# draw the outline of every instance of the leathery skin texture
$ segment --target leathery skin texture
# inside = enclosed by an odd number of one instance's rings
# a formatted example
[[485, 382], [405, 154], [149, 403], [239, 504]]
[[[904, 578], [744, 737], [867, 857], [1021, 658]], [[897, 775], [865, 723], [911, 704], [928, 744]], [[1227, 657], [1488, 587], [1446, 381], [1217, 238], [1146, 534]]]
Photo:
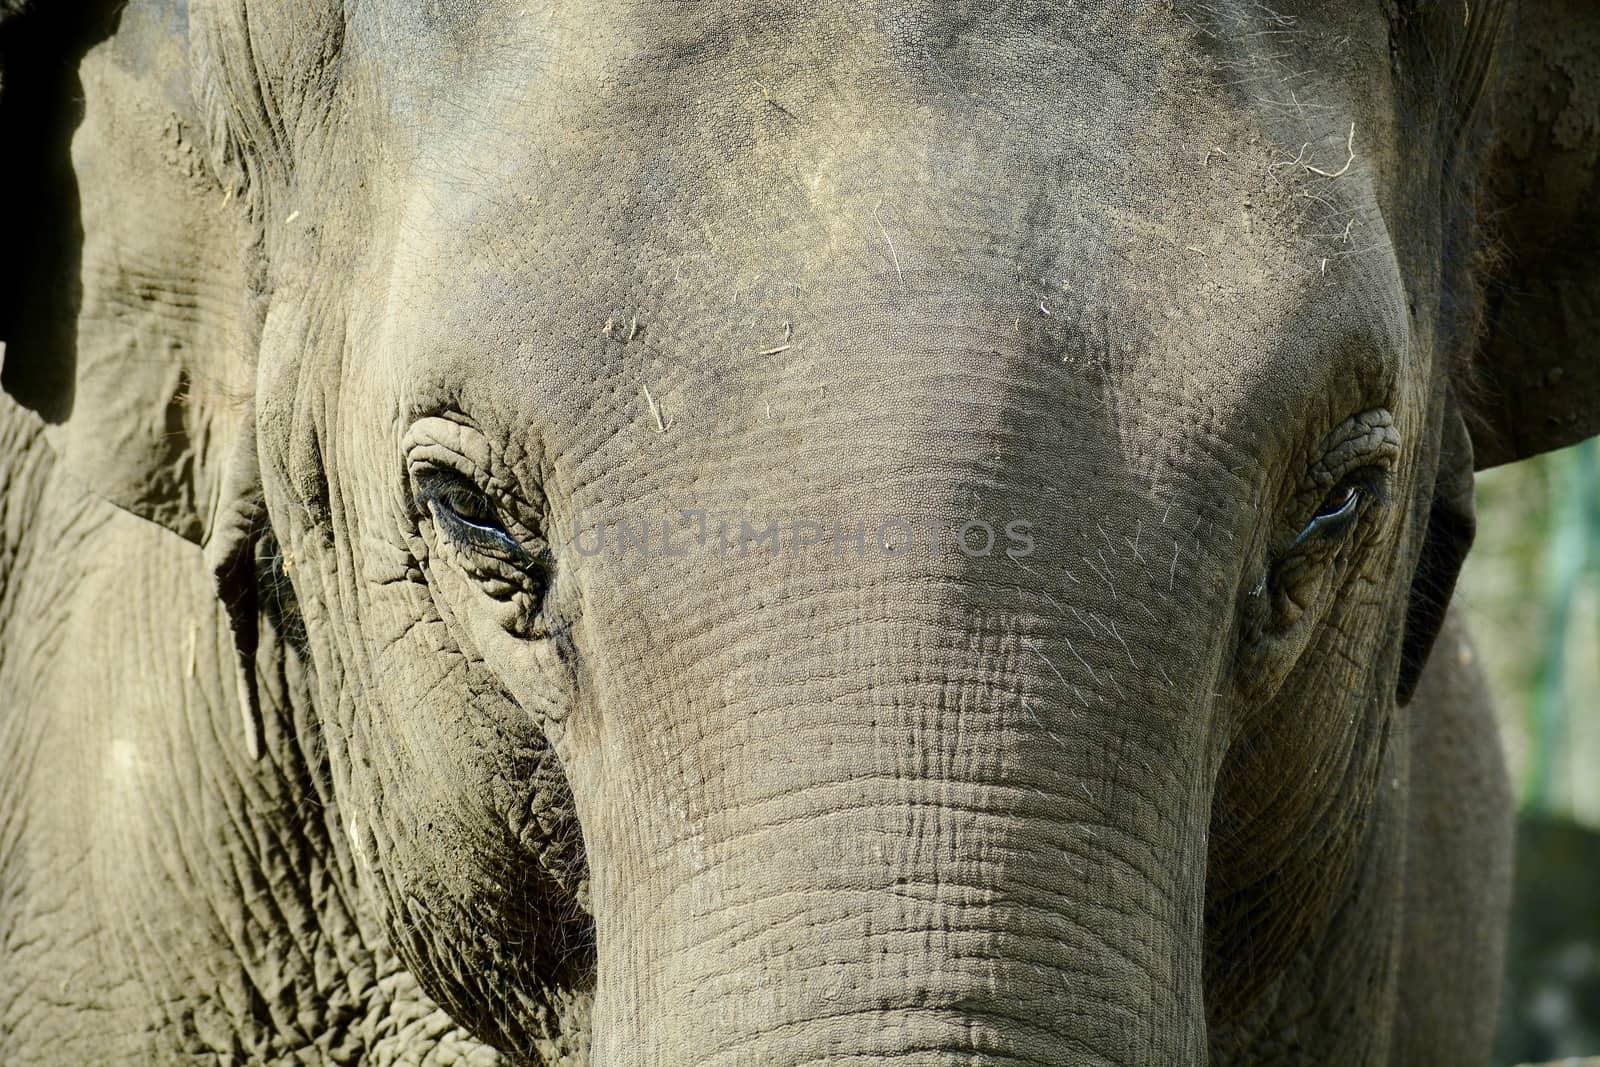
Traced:
[[[1471, 472], [1595, 432], [1594, 350], [1580, 344], [1597, 272], [1562, 232], [1587, 226], [1597, 132], [1582, 107], [1600, 81], [1577, 44], [1600, 37], [1592, 14], [1494, 5], [1006, 4], [285, 3], [137, 0], [76, 19], [14, 4], [0, 23], [0, 133], [34, 161], [6, 179], [32, 265], [4, 286], [0, 490], [0, 1058], [8, 1063], [259, 1062], [670, 1064], [1398, 1064], [1487, 1062], [1508, 881], [1509, 799], [1492, 716], [1448, 596], [1471, 535]], [[1534, 314], [1496, 288], [1496, 264], [1523, 269]], [[1517, 69], [1559, 89], [1502, 92]]]

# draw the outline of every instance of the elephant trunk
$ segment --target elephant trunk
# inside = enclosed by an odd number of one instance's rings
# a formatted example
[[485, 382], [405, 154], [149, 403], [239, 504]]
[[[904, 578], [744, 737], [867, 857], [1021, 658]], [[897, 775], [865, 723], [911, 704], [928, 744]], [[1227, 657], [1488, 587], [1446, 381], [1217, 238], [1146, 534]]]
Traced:
[[[599, 955], [596, 1064], [1031, 1063], [1203, 1063], [1205, 1026], [1201, 990], [1201, 925], [1210, 783], [1201, 757], [1180, 753], [1182, 723], [1203, 719], [1120, 663], [1076, 633], [1027, 632], [974, 604], [901, 603], [893, 623], [867, 605], [816, 649], [778, 664], [754, 648], [744, 659], [763, 664], [763, 684], [744, 689], [736, 665], [691, 727], [656, 741], [674, 762], [673, 779], [631, 796], [616, 840], [591, 842]], [[1121, 633], [1132, 623], [1100, 615]]]
[[[1104, 374], [1054, 359], [1041, 377], [1035, 349], [958, 278], [908, 279], [837, 311], [815, 347], [835, 354], [826, 380], [791, 387], [812, 406], [781, 435], [753, 414], [739, 465], [679, 472], [707, 515], [781, 516], [778, 551], [728, 549], [714, 536], [700, 552], [589, 556], [577, 659], [593, 665], [564, 743], [574, 780], [605, 785], [576, 796], [590, 862], [598, 963], [594, 1028], [596, 1064], [1007, 1063], [1190, 1064], [1204, 1062], [1203, 913], [1212, 788], [1225, 743], [1212, 710], [1234, 647], [1227, 626], [1177, 627], [1173, 621], [1228, 618], [1243, 576], [1218, 509], [1219, 459], [1154, 448], [1135, 420], [1172, 421], [1164, 393], [1141, 398], [1148, 411], [1111, 403]], [[997, 536], [882, 553], [895, 518], [943, 532], [985, 521]], [[850, 542], [838, 533], [860, 517], [876, 532]], [[1062, 335], [1069, 354], [1099, 343], [1082, 332]], [[959, 425], [933, 401], [961, 398]], [[1017, 519], [1029, 523], [1026, 544], [1005, 537]], [[652, 499], [657, 515], [685, 505]]]

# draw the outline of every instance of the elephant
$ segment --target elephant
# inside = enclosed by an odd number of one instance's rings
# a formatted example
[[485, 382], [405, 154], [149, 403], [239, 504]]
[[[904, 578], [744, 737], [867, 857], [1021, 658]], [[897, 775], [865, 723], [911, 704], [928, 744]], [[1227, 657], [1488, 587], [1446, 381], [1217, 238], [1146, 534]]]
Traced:
[[0, 0], [0, 137], [8, 240], [0, 323], [0, 1062], [15, 1063], [1102, 1064], [1487, 1064], [1511, 865], [1509, 789], [1486, 688], [1450, 595], [1473, 534], [1473, 474], [1600, 433], [1600, 16], [1579, 0], [1229, 0], [848, 4], [326, 0]]

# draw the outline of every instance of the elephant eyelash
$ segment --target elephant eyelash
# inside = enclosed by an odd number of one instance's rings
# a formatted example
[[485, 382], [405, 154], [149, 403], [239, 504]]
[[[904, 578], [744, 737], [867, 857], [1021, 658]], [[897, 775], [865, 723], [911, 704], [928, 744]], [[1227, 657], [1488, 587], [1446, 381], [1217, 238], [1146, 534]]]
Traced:
[[1382, 472], [1368, 469], [1343, 480], [1324, 499], [1317, 511], [1302, 529], [1290, 546], [1292, 550], [1314, 539], [1332, 538], [1343, 535], [1353, 528], [1363, 513], [1383, 500], [1383, 481]]
[[537, 558], [508, 531], [493, 502], [479, 489], [447, 475], [433, 473], [419, 477], [419, 490], [413, 502], [419, 516], [429, 515], [447, 538], [459, 546], [496, 558], [524, 571], [537, 565]]

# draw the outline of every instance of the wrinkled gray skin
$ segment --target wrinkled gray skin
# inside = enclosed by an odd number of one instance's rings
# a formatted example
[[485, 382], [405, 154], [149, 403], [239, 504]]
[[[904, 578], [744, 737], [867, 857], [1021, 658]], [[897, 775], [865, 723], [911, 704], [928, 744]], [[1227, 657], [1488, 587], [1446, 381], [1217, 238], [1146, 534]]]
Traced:
[[[1597, 25], [1586, 4], [1062, 5], [482, 4], [131, 2], [115, 12], [22, 11], [0, 24], [11, 226], [0, 460], [0, 1060], [8, 1064], [283, 1061], [658, 1064], [1483, 1064], [1498, 982], [1510, 836], [1505, 773], [1469, 643], [1443, 609], [1471, 532], [1471, 473], [1596, 432]], [[992, 553], [880, 551], [881, 522], [947, 527], [980, 518], [1002, 530]], [[648, 519], [654, 555], [586, 550], [573, 531]], [[782, 537], [741, 548], [741, 520]]]

